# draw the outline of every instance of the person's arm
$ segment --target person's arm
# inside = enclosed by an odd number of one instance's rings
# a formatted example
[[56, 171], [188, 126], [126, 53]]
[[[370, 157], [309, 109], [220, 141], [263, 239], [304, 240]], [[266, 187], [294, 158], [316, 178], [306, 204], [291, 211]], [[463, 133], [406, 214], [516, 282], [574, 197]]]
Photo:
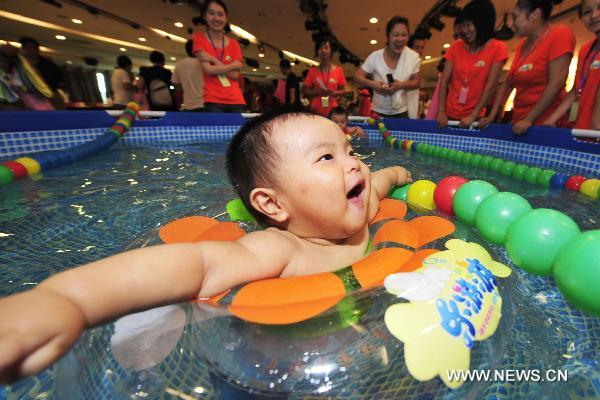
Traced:
[[412, 177], [410, 172], [403, 167], [397, 166], [393, 166], [376, 171], [372, 173], [371, 184], [378, 198], [381, 199], [386, 198], [391, 188], [395, 186], [401, 186], [406, 184], [412, 182]]
[[600, 91], [597, 91], [595, 99], [595, 104], [594, 104], [592, 117], [591, 124], [591, 129], [598, 130], [600, 130]]
[[392, 92], [403, 89], [406, 90], [415, 90], [420, 88], [421, 82], [420, 73], [416, 73], [411, 75], [408, 80], [401, 81], [396, 79], [391, 85]]
[[365, 137], [366, 136], [365, 132], [362, 127], [356, 126], [352, 126], [347, 128], [347, 133], [353, 136]]
[[548, 68], [549, 72], [549, 80], [547, 85], [540, 98], [536, 104], [526, 116], [521, 120], [513, 124], [512, 130], [514, 134], [520, 135], [524, 134], [538, 117], [553, 103], [560, 92], [564, 88], [569, 66], [572, 56], [569, 52], [551, 61]]
[[558, 120], [568, 111], [575, 100], [576, 99], [575, 88], [572, 89], [563, 100], [557, 108], [542, 124], [542, 125], [546, 126], [555, 127]]
[[438, 97], [438, 117], [437, 115], [438, 126], [442, 128], [446, 127], [448, 123], [448, 118], [446, 112], [446, 105], [448, 90], [449, 81], [452, 74], [453, 68], [453, 64], [450, 60], [446, 59], [443, 72], [440, 78], [441, 79]]
[[486, 127], [491, 123], [495, 121], [501, 108], [506, 102], [513, 88], [508, 82], [504, 82], [497, 89], [495, 98], [494, 103], [490, 112], [487, 116], [480, 118], [478, 122], [478, 128], [482, 129]]
[[369, 79], [366, 75], [368, 73], [360, 67], [356, 71], [354, 77], [354, 81], [357, 82], [358, 86], [362, 86], [370, 88], [378, 92], [383, 93], [387, 93], [386, 90], [387, 90], [386, 85], [384, 82]]
[[248, 281], [279, 276], [296, 251], [296, 244], [280, 232], [266, 230], [247, 234], [236, 242], [214, 241], [154, 246], [123, 253], [54, 275], [33, 289], [0, 300], [0, 313], [2, 320], [0, 327], [0, 380], [7, 382], [42, 371], [69, 349], [77, 339], [83, 329], [98, 325], [129, 313], [199, 297], [210, 297], [226, 289]]
[[482, 93], [478, 102], [473, 110], [470, 115], [462, 119], [459, 124], [460, 127], [467, 128], [471, 126], [473, 122], [477, 119], [481, 111], [486, 104], [493, 93], [494, 89], [497, 85], [504, 62], [505, 61], [500, 61], [493, 64], [492, 65], [488, 74], [484, 88]]

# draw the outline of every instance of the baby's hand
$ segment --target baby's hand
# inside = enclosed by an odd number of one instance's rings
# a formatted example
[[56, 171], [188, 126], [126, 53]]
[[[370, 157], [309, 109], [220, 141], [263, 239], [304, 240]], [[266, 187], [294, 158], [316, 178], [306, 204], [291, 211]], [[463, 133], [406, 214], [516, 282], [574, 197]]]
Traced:
[[23, 377], [36, 374], [48, 367], [68, 350], [77, 339], [85, 327], [85, 320], [81, 309], [68, 299], [45, 289], [39, 288], [26, 292], [0, 299], [0, 376], [0, 381], [6, 383], [13, 382]]

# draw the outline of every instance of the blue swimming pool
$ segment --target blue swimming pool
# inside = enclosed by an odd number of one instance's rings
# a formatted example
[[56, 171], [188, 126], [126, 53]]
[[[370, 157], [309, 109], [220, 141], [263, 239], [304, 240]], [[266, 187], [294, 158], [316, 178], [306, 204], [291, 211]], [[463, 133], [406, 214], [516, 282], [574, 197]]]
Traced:
[[[349, 352], [358, 364], [343, 377], [331, 374], [332, 386], [321, 394], [331, 398], [401, 398], [421, 399], [444, 398], [591, 398], [600, 396], [600, 319], [583, 313], [566, 303], [550, 278], [534, 277], [515, 268], [513, 275], [500, 284], [504, 300], [501, 326], [492, 338], [477, 345], [472, 354], [472, 368], [500, 370], [568, 370], [568, 382], [483, 381], [468, 383], [455, 392], [445, 387], [438, 379], [421, 383], [409, 375], [404, 364], [402, 346], [381, 338], [386, 328], [377, 318], [364, 318], [361, 330], [350, 328], [318, 337], [295, 339], [295, 348], [281, 347], [280, 334], [218, 314], [213, 315], [200, 306], [169, 307], [117, 323], [140, 328], [133, 338], [111, 345], [116, 325], [111, 324], [88, 331], [73, 350], [52, 369], [37, 376], [0, 389], [0, 398], [110, 399], [115, 398], [219, 398], [219, 393], [227, 398], [229, 388], [218, 375], [211, 375], [218, 357], [229, 362], [232, 384], [246, 385], [251, 374], [266, 385], [256, 390], [283, 392], [286, 380], [284, 368], [293, 369], [272, 355], [294, 351], [313, 356], [316, 349], [324, 353]], [[161, 121], [145, 121], [135, 125], [126, 140], [103, 153], [76, 164], [50, 170], [37, 179], [28, 179], [0, 187], [0, 262], [3, 278], [0, 284], [0, 296], [27, 289], [50, 274], [113, 254], [126, 248], [155, 243], [154, 228], [177, 217], [192, 215], [222, 216], [226, 202], [235, 197], [222, 168], [228, 139], [243, 120], [240, 116], [193, 116], [178, 114]], [[599, 229], [600, 203], [578, 193], [534, 186], [496, 173], [414, 153], [405, 153], [382, 146], [378, 131], [369, 131], [369, 138], [356, 143], [357, 150], [372, 169], [398, 164], [408, 166], [416, 177], [435, 181], [456, 173], [468, 178], [487, 180], [499, 189], [521, 194], [536, 208], [546, 207], [560, 210], [573, 218], [582, 230]], [[600, 170], [600, 153], [594, 145], [573, 143], [568, 150], [504, 140], [502, 127], [486, 136], [452, 130], [436, 135], [428, 124], [404, 126], [399, 122], [387, 124], [393, 133], [402, 137], [464, 150], [481, 152], [568, 172], [592, 175]], [[101, 113], [87, 115], [82, 122], [51, 119], [26, 126], [21, 115], [20, 133], [0, 134], [3, 160], [25, 152], [72, 146], [102, 133], [112, 119]], [[390, 303], [389, 297], [374, 293], [366, 298], [372, 316]], [[471, 228], [457, 224], [457, 235], [469, 241], [482, 241]], [[505, 249], [488, 245], [489, 251], [508, 265]], [[305, 393], [291, 394], [290, 398], [313, 396], [314, 382], [308, 382]], [[362, 351], [359, 343], [371, 345], [371, 351]], [[378, 350], [384, 347], [387, 356], [381, 357]], [[219, 345], [208, 349], [201, 344]]]

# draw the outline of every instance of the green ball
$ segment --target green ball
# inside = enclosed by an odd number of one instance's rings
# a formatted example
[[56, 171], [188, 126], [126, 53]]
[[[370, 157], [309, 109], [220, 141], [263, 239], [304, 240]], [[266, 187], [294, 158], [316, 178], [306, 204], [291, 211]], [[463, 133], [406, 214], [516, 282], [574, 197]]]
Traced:
[[504, 164], [504, 162], [502, 159], [498, 158], [494, 158], [490, 164], [489, 168], [493, 171], [498, 172], [499, 172]]
[[506, 176], [511, 176], [512, 174], [512, 172], [516, 165], [517, 164], [511, 161], [508, 161], [503, 164], [500, 170], [500, 173]]
[[600, 230], [591, 230], [572, 238], [561, 250], [553, 265], [553, 274], [560, 292], [572, 303], [578, 308], [596, 315], [600, 317]]
[[465, 153], [462, 159], [462, 163], [466, 165], [471, 165], [471, 161], [474, 156], [472, 153]]
[[466, 154], [462, 151], [457, 151], [454, 161], [458, 163], [462, 163], [465, 155]]
[[7, 167], [3, 165], [0, 165], [0, 185], [3, 185], [11, 182], [14, 178], [14, 176], [11, 170]]
[[490, 167], [490, 165], [493, 159], [493, 157], [489, 156], [485, 155], [487, 156], [483, 156], [480, 162], [480, 167], [482, 168], [489, 169]]
[[546, 169], [547, 170], [542, 170], [538, 175], [536, 181], [537, 184], [541, 186], [548, 187], [550, 186], [550, 181], [552, 177], [552, 176], [556, 174], [556, 172], [552, 170]]
[[541, 208], [529, 212], [523, 215], [510, 225], [506, 235], [506, 247], [509, 256], [515, 265], [530, 273], [537, 275], [549, 275], [553, 264], [563, 245], [571, 239], [580, 233], [578, 226], [571, 218], [559, 211]]
[[446, 159], [448, 158], [448, 154], [449, 150], [446, 148], [442, 147], [440, 150], [440, 152], [439, 156], [444, 159]]
[[479, 154], [474, 154], [470, 161], [470, 165], [471, 165], [474, 167], [479, 167], [483, 156]]
[[512, 173], [512, 177], [515, 179], [519, 180], [523, 180], [526, 172], [529, 168], [527, 165], [523, 164], [517, 164], [513, 170]]
[[536, 184], [538, 175], [541, 173], [541, 169], [537, 167], [533, 167], [528, 169], [525, 173], [525, 179], [528, 183], [532, 184]]
[[498, 191], [494, 186], [487, 182], [479, 180], [473, 180], [460, 186], [456, 192], [453, 199], [453, 208], [456, 215], [460, 221], [471, 225], [474, 223], [476, 211], [481, 202]]
[[483, 200], [477, 209], [475, 215], [475, 224], [484, 239], [494, 244], [503, 245], [505, 241], [507, 230], [512, 223], [521, 216], [533, 209], [526, 199], [516, 194], [508, 192], [499, 192], [490, 196]]
[[447, 159], [451, 161], [455, 161], [454, 160], [456, 156], [457, 151], [452, 149], [449, 149]]
[[436, 146], [435, 146], [433, 150], [433, 156], [436, 157], [440, 157], [441, 149], [440, 147]]
[[412, 184], [408, 184], [401, 187], [396, 187], [392, 188], [392, 189], [388, 196], [389, 197], [400, 200], [405, 201], [406, 201], [408, 191], [411, 185]]

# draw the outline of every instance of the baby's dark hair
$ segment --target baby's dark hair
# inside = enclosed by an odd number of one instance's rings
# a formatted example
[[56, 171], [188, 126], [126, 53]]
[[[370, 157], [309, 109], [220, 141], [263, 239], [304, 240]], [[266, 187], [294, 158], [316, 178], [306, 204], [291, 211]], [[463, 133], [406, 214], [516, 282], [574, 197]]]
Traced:
[[233, 137], [230, 142], [226, 155], [226, 168], [230, 182], [248, 210], [261, 225], [270, 226], [274, 225], [273, 221], [257, 210], [250, 204], [250, 194], [256, 187], [271, 187], [276, 179], [273, 172], [277, 167], [278, 163], [282, 161], [270, 143], [270, 137], [277, 133], [276, 124], [292, 119], [302, 117], [314, 118], [319, 115], [309, 109], [292, 105], [280, 107], [274, 110], [251, 119], [245, 123]]
[[331, 119], [333, 115], [344, 115], [347, 117], [348, 117], [348, 113], [346, 109], [345, 108], [341, 106], [338, 106], [331, 109], [328, 115], [328, 118]]

